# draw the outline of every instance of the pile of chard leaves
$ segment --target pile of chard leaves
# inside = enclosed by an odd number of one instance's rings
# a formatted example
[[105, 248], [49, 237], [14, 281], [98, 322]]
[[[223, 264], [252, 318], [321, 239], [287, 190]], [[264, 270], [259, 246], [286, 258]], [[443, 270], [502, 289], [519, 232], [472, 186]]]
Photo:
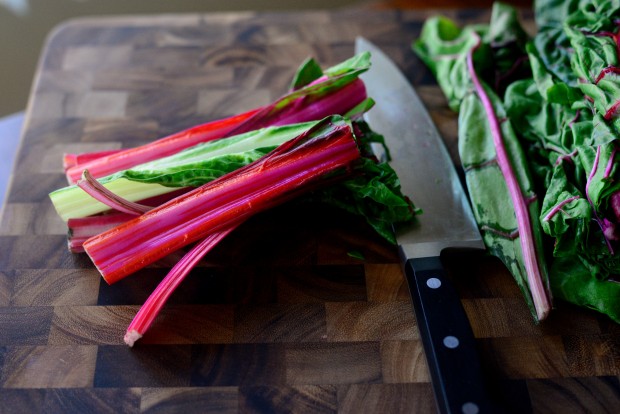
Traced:
[[[459, 150], [475, 215], [489, 250], [503, 261], [514, 276], [535, 316], [543, 320], [535, 305], [534, 292], [523, 255], [523, 229], [519, 228], [516, 211], [498, 161], [497, 145], [494, 141], [492, 125], [495, 119], [522, 196], [526, 199], [532, 233], [527, 241], [536, 253], [541, 270], [538, 276], [549, 296], [599, 311], [620, 324], [620, 141], [620, 0], [537, 0], [534, 6], [536, 34], [530, 35], [522, 27], [516, 10], [506, 4], [494, 3], [490, 23], [459, 27], [446, 17], [433, 17], [426, 21], [421, 34], [413, 43], [413, 49], [434, 74], [452, 109], [459, 112]], [[495, 112], [490, 115], [472, 76], [472, 67]], [[468, 67], [468, 54], [474, 65]]]

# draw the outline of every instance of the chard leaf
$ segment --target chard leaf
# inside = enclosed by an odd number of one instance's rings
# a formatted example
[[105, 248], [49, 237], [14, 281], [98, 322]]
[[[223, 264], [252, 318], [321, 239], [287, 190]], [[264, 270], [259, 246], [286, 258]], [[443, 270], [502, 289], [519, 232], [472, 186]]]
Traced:
[[[503, 93], [506, 84], [513, 75], [521, 76], [530, 75], [529, 67], [524, 69], [514, 64], [524, 62], [526, 36], [517, 21], [514, 9], [500, 4], [495, 4], [490, 25], [473, 25], [460, 29], [445, 18], [428, 19], [421, 36], [413, 45], [414, 50], [432, 70], [448, 99], [451, 108], [459, 112], [459, 153], [466, 172], [466, 179], [475, 217], [483, 234], [483, 238], [490, 252], [501, 259], [513, 275], [535, 317], [544, 318], [548, 310], [548, 282], [542, 246], [542, 232], [538, 221], [539, 207], [526, 157], [504, 109], [499, 93]], [[531, 275], [527, 269], [534, 269]]]
[[308, 58], [308, 59], [304, 61], [297, 71], [293, 78], [290, 88], [291, 91], [297, 90], [309, 84], [323, 76], [323, 71], [321, 67], [316, 60], [312, 58]]
[[570, 255], [575, 254], [582, 239], [588, 233], [591, 216], [590, 206], [584, 194], [568, 180], [566, 170], [570, 167], [563, 163], [555, 166], [551, 181], [547, 188], [540, 216], [541, 224], [545, 233], [556, 238], [555, 256]]
[[[568, 53], [565, 49], [570, 47], [567, 38], [559, 39], [555, 38], [563, 35], [563, 30], [555, 31], [549, 30], [538, 35], [534, 41], [526, 46], [534, 80], [539, 92], [546, 101], [567, 105], [569, 105], [582, 98], [582, 94], [577, 85], [577, 80], [570, 69], [570, 58]], [[549, 53], [541, 53], [542, 49]], [[556, 56], [549, 56], [551, 54]]]
[[307, 197], [308, 201], [317, 201], [331, 205], [363, 218], [376, 232], [391, 243], [396, 244], [394, 232], [394, 226], [412, 221], [416, 214], [420, 214], [421, 210], [416, 207], [410, 199], [401, 192], [400, 182], [396, 173], [387, 162], [379, 162], [375, 157], [370, 147], [372, 143], [384, 146], [386, 150], [384, 137], [372, 130], [364, 120], [358, 119], [352, 124], [363, 156], [355, 167], [353, 177], [335, 184]]
[[448, 102], [451, 109], [457, 112], [461, 102], [471, 91], [471, 82], [467, 74], [466, 56], [465, 52], [474, 46], [475, 40], [471, 33], [484, 33], [487, 27], [469, 26], [463, 29], [459, 28], [456, 23], [445, 17], [437, 16], [429, 19], [424, 24], [420, 37], [414, 41], [412, 47], [414, 51], [433, 73]]
[[366, 70], [370, 65], [371, 60], [371, 56], [369, 52], [363, 52], [324, 70], [324, 75], [330, 78], [334, 78], [339, 77], [350, 74], [350, 73], [362, 70], [362, 71]]
[[[572, 72], [570, 63], [572, 53], [570, 40], [561, 27], [553, 26], [548, 27], [541, 27], [540, 31], [534, 39], [531, 47], [533, 47], [532, 52], [535, 50], [535, 57], [540, 60], [542, 66], [558, 80], [565, 83], [570, 86], [576, 86], [578, 83], [578, 77]], [[537, 70], [534, 75], [538, 74]]]
[[581, 8], [582, 8], [590, 1], [578, 0], [547, 0], [545, 1], [536, 1], [534, 5], [535, 16], [535, 20], [538, 27], [553, 26], [562, 25], [570, 15]]
[[305, 82], [305, 86], [323, 76], [330, 78], [340, 78], [344, 76], [351, 76], [351, 74], [356, 74], [358, 75], [369, 68], [371, 63], [371, 56], [369, 52], [363, 52], [354, 56], [326, 69], [322, 69], [318, 63], [314, 59], [310, 59], [303, 64], [302, 65], [299, 71], [304, 73], [304, 77], [309, 81]]
[[317, 122], [310, 122], [274, 127], [268, 127], [238, 135], [197, 145], [174, 155], [139, 165], [103, 178], [99, 181], [103, 184], [124, 178], [132, 181], [163, 185], [170, 187], [196, 187], [250, 163], [265, 155], [277, 146], [299, 135], [314, 126]]
[[[522, 72], [504, 89], [488, 75], [490, 64], [501, 68], [502, 62], [483, 62], [488, 54], [480, 54], [475, 61], [490, 89], [493, 105], [502, 117], [501, 107], [505, 108], [505, 116], [501, 128], [507, 144], [519, 142], [510, 148], [513, 165], [532, 172], [531, 191], [535, 191], [543, 204], [537, 221], [540, 230], [537, 234], [549, 247], [551, 288], [555, 297], [607, 314], [620, 323], [620, 293], [618, 278], [620, 271], [620, 167], [618, 138], [620, 131], [620, 0], [539, 0], [534, 4], [538, 33], [525, 47], [531, 73]], [[490, 228], [496, 236], [484, 235], [490, 249], [504, 261], [519, 283], [518, 255], [505, 254], [512, 248], [506, 236], [512, 233], [511, 217], [501, 206], [507, 195], [494, 171], [492, 147], [485, 143], [489, 135], [482, 124], [483, 118], [475, 98], [464, 98], [467, 88], [462, 75], [451, 74], [452, 70], [467, 71], [457, 57], [462, 51], [452, 50], [453, 56], [440, 55], [443, 46], [436, 30], [425, 38], [438, 44], [416, 47], [416, 51], [436, 51], [421, 57], [432, 69], [445, 93], [453, 109], [459, 110], [459, 145], [463, 165], [471, 164], [467, 177], [475, 214], [481, 225]], [[480, 33], [485, 41], [493, 44], [492, 38], [510, 38], [493, 26], [501, 21], [494, 13], [487, 31], [478, 24], [461, 29], [450, 28], [457, 47], [463, 44], [459, 36], [468, 31]], [[491, 48], [494, 58], [505, 59], [504, 55]], [[446, 66], [445, 59], [452, 60], [450, 69], [436, 66]], [[511, 31], [511, 24], [504, 24], [505, 31]], [[510, 56], [510, 47], [503, 54]], [[505, 130], [511, 125], [514, 133]], [[503, 12], [504, 20], [510, 14]], [[519, 39], [517, 29], [514, 39]]]
[[[242, 124], [243, 131], [255, 130], [265, 126], [268, 120], [270, 125], [280, 125], [303, 122], [316, 119], [316, 113], [323, 113], [325, 117], [336, 113], [341, 114], [349, 110], [358, 103], [366, 99], [365, 90], [358, 76], [370, 68], [370, 53], [366, 52], [355, 56], [339, 64], [325, 70], [319, 81], [308, 83], [292, 91], [259, 111], [250, 119]], [[308, 63], [310, 69], [302, 67], [301, 72], [309, 71], [311, 75], [304, 73], [299, 81], [293, 83], [305, 84], [309, 78], [315, 77], [313, 64]], [[332, 96], [331, 103], [326, 103], [324, 98]]]
[[[511, 196], [504, 177], [496, 161], [496, 152], [488, 125], [488, 115], [476, 95], [471, 95], [462, 102], [459, 113], [459, 153], [466, 172], [466, 180], [475, 218], [481, 230], [484, 241], [489, 251], [504, 263], [513, 276], [534, 316], [536, 313], [526, 270], [516, 214], [511, 201]], [[522, 192], [530, 197], [534, 195], [533, 183], [529, 175], [526, 159], [509, 122], [503, 122], [502, 127], [502, 135], [511, 157], [511, 162], [518, 177]], [[541, 231], [538, 220], [539, 209], [538, 202], [535, 198], [528, 206], [529, 214], [532, 219], [534, 242], [539, 255], [538, 260], [543, 265], [541, 268], [544, 285], [548, 283], [544, 262]], [[496, 99], [496, 110], [501, 111]]]
[[364, 217], [367, 223], [379, 234], [391, 243], [396, 244], [393, 227], [397, 224], [411, 221], [415, 214], [421, 213], [407, 197], [400, 192], [400, 183], [394, 170], [386, 163], [377, 163], [367, 158], [362, 158], [360, 164], [356, 166], [358, 173], [354, 177], [328, 187], [313, 195], [308, 199], [335, 206], [355, 215]]
[[596, 277], [591, 273], [591, 269], [587, 267], [573, 257], [566, 256], [556, 258], [550, 270], [550, 279], [552, 288], [555, 294], [558, 298], [577, 305], [592, 309], [607, 315], [616, 322], [620, 324], [620, 283], [616, 280], [602, 280]]
[[601, 212], [605, 205], [604, 204], [610, 195], [620, 190], [620, 183], [612, 179], [613, 173], [617, 166], [615, 143], [608, 143], [610, 144], [595, 146], [583, 146], [578, 148], [580, 158], [586, 172], [588, 173], [589, 181], [586, 187], [588, 197], [597, 212]]

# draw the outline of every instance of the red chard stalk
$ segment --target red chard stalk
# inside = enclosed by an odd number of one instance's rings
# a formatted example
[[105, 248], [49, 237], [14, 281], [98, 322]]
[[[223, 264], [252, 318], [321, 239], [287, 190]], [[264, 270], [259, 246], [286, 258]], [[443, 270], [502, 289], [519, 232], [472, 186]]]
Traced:
[[300, 136], [285, 143], [257, 161], [180, 196], [138, 217], [88, 240], [84, 244], [84, 248], [106, 281], [111, 284], [189, 244], [236, 225], [250, 216], [279, 204], [307, 189], [313, 189], [320, 185], [322, 179], [344, 169], [361, 156], [350, 125], [341, 118], [332, 116]]

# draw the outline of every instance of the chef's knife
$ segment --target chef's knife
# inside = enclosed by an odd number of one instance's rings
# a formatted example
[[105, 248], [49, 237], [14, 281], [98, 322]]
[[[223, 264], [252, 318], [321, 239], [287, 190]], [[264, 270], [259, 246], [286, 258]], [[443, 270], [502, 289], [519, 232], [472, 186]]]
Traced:
[[383, 135], [391, 155], [390, 164], [399, 176], [403, 193], [409, 196], [423, 212], [410, 227], [395, 229], [400, 251], [429, 368], [438, 409], [443, 413], [474, 413], [495, 412], [498, 408], [493, 406], [486, 389], [471, 327], [457, 293], [447, 278], [440, 259], [441, 251], [446, 248], [485, 248], [476, 223], [452, 161], [433, 122], [413, 88], [395, 64], [377, 47], [363, 38], [356, 39], [356, 53], [367, 51], [371, 52], [371, 69], [362, 75], [369, 96], [377, 103], [366, 115], [366, 120], [375, 131]]

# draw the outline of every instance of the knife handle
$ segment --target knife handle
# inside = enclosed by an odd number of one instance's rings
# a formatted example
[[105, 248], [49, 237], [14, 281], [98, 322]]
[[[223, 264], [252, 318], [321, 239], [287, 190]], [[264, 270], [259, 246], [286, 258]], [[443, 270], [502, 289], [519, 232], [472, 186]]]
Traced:
[[439, 413], [458, 413], [469, 414], [498, 412], [497, 408], [492, 403], [486, 388], [471, 326], [457, 293], [447, 277], [439, 257], [409, 258], [405, 265], [405, 271], [432, 381], [436, 401]]

